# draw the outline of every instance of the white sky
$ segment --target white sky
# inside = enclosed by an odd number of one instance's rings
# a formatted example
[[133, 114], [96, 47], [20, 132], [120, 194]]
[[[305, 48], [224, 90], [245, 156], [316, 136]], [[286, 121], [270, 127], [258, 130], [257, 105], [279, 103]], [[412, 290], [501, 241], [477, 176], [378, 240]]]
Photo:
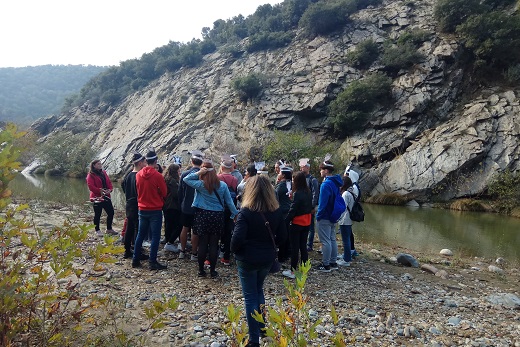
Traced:
[[18, 67], [50, 64], [57, 65], [77, 64], [94, 65], [118, 65], [120, 61], [135, 58], [140, 58], [142, 54], [173, 41], [187, 42], [194, 38], [201, 39], [201, 28], [206, 27], [212, 28], [214, 20], [221, 19], [225, 20], [240, 14], [246, 16], [254, 12], [259, 5], [279, 3], [283, 0], [124, 0], [0, 0], [0, 67]]

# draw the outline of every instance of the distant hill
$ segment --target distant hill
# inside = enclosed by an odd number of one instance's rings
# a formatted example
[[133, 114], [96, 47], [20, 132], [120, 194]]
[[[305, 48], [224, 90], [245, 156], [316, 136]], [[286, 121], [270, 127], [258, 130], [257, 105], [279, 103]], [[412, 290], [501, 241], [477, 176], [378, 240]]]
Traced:
[[0, 121], [11, 121], [20, 125], [27, 125], [42, 116], [59, 113], [64, 103], [66, 97], [79, 92], [83, 85], [93, 77], [106, 70], [108, 67], [76, 65], [44, 65], [31, 67], [13, 68], [0, 68]]

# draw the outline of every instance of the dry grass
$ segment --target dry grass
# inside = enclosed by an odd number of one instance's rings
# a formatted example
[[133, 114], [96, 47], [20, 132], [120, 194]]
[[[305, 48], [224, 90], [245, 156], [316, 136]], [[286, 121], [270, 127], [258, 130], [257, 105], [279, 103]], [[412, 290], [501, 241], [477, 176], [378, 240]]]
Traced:
[[516, 218], [520, 218], [520, 207], [515, 207], [517, 208], [512, 209], [511, 214], [511, 216]]
[[392, 205], [404, 205], [408, 202], [408, 198], [404, 196], [397, 193], [382, 193], [384, 194], [379, 194], [368, 198], [367, 197], [366, 202], [375, 204]]
[[450, 204], [449, 208], [453, 210], [464, 211], [487, 212], [491, 212], [493, 211], [492, 207], [488, 204], [484, 202], [478, 200], [470, 199], [458, 199], [460, 200], [456, 200]]

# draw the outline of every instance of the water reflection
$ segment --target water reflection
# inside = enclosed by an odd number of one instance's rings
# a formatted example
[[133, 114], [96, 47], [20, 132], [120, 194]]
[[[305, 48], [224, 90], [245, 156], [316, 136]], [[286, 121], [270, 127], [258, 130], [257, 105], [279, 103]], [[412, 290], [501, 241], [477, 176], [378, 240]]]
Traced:
[[[18, 174], [9, 186], [13, 192], [14, 197], [64, 203], [73, 205], [89, 203], [89, 192], [85, 179], [79, 179], [39, 175], [28, 175]], [[114, 189], [111, 195], [114, 208], [124, 210], [124, 195], [118, 183], [113, 181]]]
[[355, 224], [353, 228], [358, 238], [368, 242], [398, 245], [415, 250], [429, 252], [437, 252], [444, 248], [448, 248], [460, 254], [472, 256], [480, 256], [492, 258], [501, 256], [510, 259], [520, 260], [520, 220], [488, 213], [464, 212], [448, 210], [413, 208], [364, 204], [366, 215], [366, 222]]
[[[356, 223], [353, 228], [357, 239], [368, 242], [402, 246], [412, 250], [437, 253], [444, 248], [448, 248], [457, 253], [467, 256], [482, 256], [488, 258], [503, 257], [512, 261], [520, 262], [520, 219], [510, 218], [494, 214], [451, 211], [447, 210], [400, 207], [364, 204], [366, 215], [366, 221], [362, 223]], [[30, 199], [36, 199], [73, 204], [83, 204], [88, 202], [89, 193], [85, 180], [59, 177], [33, 176], [26, 177], [20, 174], [15, 179], [10, 185], [15, 195]], [[124, 196], [118, 182], [113, 182], [114, 188], [112, 199], [115, 209], [124, 210]]]

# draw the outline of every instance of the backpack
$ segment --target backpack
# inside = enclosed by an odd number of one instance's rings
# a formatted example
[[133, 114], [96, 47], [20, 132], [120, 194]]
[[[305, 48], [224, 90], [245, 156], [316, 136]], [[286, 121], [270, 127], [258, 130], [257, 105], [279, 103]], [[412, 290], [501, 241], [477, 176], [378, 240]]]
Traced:
[[361, 193], [356, 197], [351, 191], [349, 191], [352, 195], [354, 198], [354, 203], [351, 211], [347, 206], [348, 212], [349, 210], [350, 219], [353, 221], [359, 222], [363, 222], [365, 214], [363, 209], [359, 201]]
[[338, 189], [334, 197], [334, 204], [330, 219], [331, 222], [336, 223], [340, 218], [345, 211], [347, 207]]
[[[237, 206], [237, 194], [236, 190], [235, 190], [230, 186], [226, 180], [227, 179], [222, 179], [221, 181], [225, 183], [228, 189], [232, 200], [235, 206]], [[229, 207], [225, 206], [226, 209], [229, 209], [227, 208]]]

